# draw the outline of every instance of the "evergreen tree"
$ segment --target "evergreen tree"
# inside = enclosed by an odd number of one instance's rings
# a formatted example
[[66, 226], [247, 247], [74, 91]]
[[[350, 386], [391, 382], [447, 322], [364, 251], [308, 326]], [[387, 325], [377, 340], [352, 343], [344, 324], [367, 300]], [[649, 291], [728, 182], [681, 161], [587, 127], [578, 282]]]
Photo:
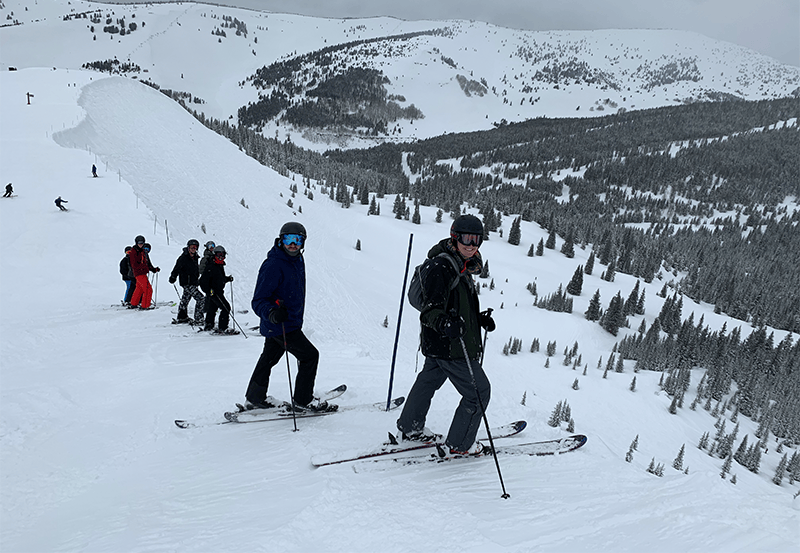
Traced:
[[584, 271], [586, 275], [591, 275], [592, 273], [595, 260], [595, 255], [593, 250], [592, 250], [587, 260], [586, 264], [584, 268]]
[[732, 456], [728, 456], [723, 464], [720, 475], [722, 479], [725, 479], [727, 475], [730, 471], [732, 463]]
[[572, 278], [568, 284], [566, 288], [567, 293], [575, 296], [579, 296], [581, 295], [583, 280], [583, 267], [579, 265], [574, 273]]
[[554, 230], [550, 230], [550, 232], [548, 236], [548, 238], [544, 246], [545, 248], [550, 249], [555, 249], [556, 241], [556, 234]]
[[590, 301], [586, 312], [585, 313], [585, 318], [590, 321], [596, 321], [600, 319], [601, 313], [600, 294], [599, 289], [597, 289]]
[[536, 256], [543, 256], [544, 244], [544, 240], [542, 239], [541, 238], [537, 245], [536, 252]]
[[533, 257], [534, 255], [534, 248], [533, 244], [531, 244], [527, 253], [528, 258], [529, 257]]
[[787, 464], [788, 458], [787, 460], [788, 454], [784, 454], [782, 458], [777, 467], [775, 475], [772, 480], [775, 484], [781, 486], [782, 480], [785, 475]]
[[415, 208], [414, 213], [412, 217], [412, 223], [415, 224], [419, 225], [421, 222], [421, 217], [419, 209], [419, 203], [417, 200], [415, 203]]
[[512, 223], [512, 225], [508, 235], [508, 242], [513, 245], [520, 245], [521, 233], [520, 225], [521, 223], [521, 218], [517, 216]]
[[622, 311], [623, 307], [623, 301], [619, 292], [611, 301], [607, 309], [600, 318], [600, 325], [606, 330], [616, 337], [620, 328], [625, 325], [625, 318]]
[[567, 235], [566, 239], [562, 245], [561, 252], [564, 255], [569, 258], [574, 258], [575, 253], [574, 252], [574, 245], [572, 232], [570, 231]]
[[679, 471], [683, 471], [683, 465], [685, 450], [685, 444], [683, 444], [676, 458], [673, 462], [673, 468]]
[[373, 195], [372, 199], [371, 199], [368, 211], [368, 215], [376, 215], [378, 214], [378, 210], [377, 206], [376, 197]]

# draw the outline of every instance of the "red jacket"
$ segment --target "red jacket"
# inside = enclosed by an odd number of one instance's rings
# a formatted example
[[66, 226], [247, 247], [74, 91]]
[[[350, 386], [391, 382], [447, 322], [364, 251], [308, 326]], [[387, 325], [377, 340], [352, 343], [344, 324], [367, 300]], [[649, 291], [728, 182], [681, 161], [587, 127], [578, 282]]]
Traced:
[[147, 275], [150, 271], [154, 271], [154, 268], [150, 262], [148, 254], [136, 244], [128, 253], [129, 258], [134, 277], [143, 275]]

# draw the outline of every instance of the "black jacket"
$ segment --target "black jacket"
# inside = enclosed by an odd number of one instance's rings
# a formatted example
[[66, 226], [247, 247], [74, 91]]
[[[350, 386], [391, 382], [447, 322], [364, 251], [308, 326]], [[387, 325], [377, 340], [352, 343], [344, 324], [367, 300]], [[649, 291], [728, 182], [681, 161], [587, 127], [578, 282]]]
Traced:
[[169, 278], [177, 278], [181, 286], [194, 285], [198, 285], [199, 273], [198, 263], [199, 257], [196, 253], [193, 257], [189, 252], [188, 247], [184, 247], [183, 252], [177, 259]]
[[201, 288], [204, 293], [220, 296], [224, 294], [224, 289], [227, 282], [231, 281], [232, 277], [225, 275], [224, 263], [218, 263], [213, 258], [207, 262], [203, 275], [202, 275], [199, 282]]
[[[467, 265], [462, 257], [446, 248], [447, 238], [432, 247], [428, 254], [427, 273], [424, 278], [425, 294], [430, 306], [420, 313], [421, 331], [421, 346], [423, 355], [431, 357], [449, 359], [464, 359], [464, 354], [460, 339], [451, 339], [439, 332], [439, 323], [453, 311], [463, 319], [466, 327], [463, 338], [469, 357], [474, 360], [479, 357], [482, 350], [481, 337], [481, 328], [479, 324], [479, 300], [471, 274], [466, 269]], [[450, 261], [437, 256], [444, 252], [453, 257], [457, 265], [462, 267], [457, 286], [451, 290], [451, 285], [455, 276], [455, 268]]]
[[122, 280], [126, 281], [131, 280], [135, 280], [132, 269], [130, 263], [130, 259], [126, 253], [124, 258], [120, 262], [120, 273], [122, 276]]

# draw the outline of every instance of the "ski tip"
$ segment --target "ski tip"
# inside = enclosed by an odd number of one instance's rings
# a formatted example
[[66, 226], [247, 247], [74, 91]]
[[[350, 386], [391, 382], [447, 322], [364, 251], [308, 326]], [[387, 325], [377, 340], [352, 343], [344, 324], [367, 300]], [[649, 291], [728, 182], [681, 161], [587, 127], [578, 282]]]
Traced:
[[177, 427], [183, 429], [185, 429], [191, 427], [191, 423], [185, 420], [181, 420], [177, 419], [174, 422]]
[[229, 421], [230, 422], [239, 422], [238, 419], [238, 415], [237, 413], [229, 412], [225, 412], [224, 415], [225, 419]]
[[520, 432], [524, 430], [527, 426], [527, 422], [525, 420], [521, 420], [513, 423], [512, 422], [512, 427], [518, 432]]
[[405, 396], [401, 396], [396, 398], [392, 401], [392, 406], [397, 407], [401, 405], [405, 402]]
[[576, 445], [571, 449], [576, 449], [581, 447], [586, 444], [587, 440], [588, 442], [588, 437], [584, 435], [573, 435], [568, 438], [575, 441], [577, 445]]
[[398, 441], [394, 434], [390, 432], [388, 432], [388, 443], [391, 445], [398, 445]]
[[341, 385], [331, 390], [331, 392], [338, 392], [343, 393], [347, 390], [347, 386], [344, 384]]

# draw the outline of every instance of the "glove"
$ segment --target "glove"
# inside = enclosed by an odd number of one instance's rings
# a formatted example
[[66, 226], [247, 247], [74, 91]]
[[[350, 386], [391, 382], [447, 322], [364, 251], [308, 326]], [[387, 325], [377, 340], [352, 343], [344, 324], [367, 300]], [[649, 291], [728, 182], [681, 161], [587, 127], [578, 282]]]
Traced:
[[284, 322], [288, 320], [288, 311], [286, 307], [281, 303], [271, 310], [268, 317], [270, 322], [274, 324], [279, 324]]
[[172, 276], [170, 276], [169, 279], [169, 283], [171, 284], [175, 284], [176, 280], [176, 277]]
[[496, 328], [496, 324], [491, 315], [491, 310], [487, 310], [479, 313], [479, 325], [485, 329], [489, 332], [493, 332]]
[[465, 324], [462, 318], [457, 316], [444, 316], [439, 320], [438, 327], [438, 331], [442, 334], [451, 339], [459, 338], [465, 333]]
[[155, 267], [153, 270], [154, 273], [156, 273], [160, 272], [160, 268], [159, 267]]
[[235, 278], [231, 275], [227, 277], [227, 281], [230, 282], [232, 282], [234, 279]]

